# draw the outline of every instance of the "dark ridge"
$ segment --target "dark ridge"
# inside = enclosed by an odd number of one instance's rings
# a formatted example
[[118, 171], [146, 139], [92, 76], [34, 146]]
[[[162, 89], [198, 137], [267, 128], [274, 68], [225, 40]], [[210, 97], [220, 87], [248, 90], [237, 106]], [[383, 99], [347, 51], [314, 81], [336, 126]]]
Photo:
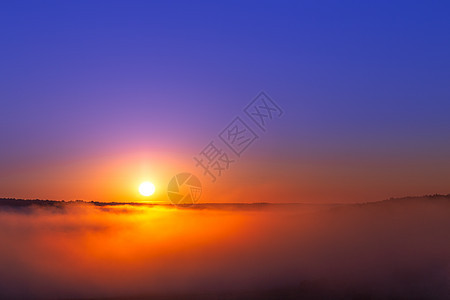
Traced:
[[[198, 203], [192, 206], [188, 205], [178, 207], [196, 209], [219, 208], [226, 208], [230, 209], [234, 207], [243, 208], [262, 208], [272, 206], [287, 206], [291, 205], [314, 206], [355, 206], [378, 205], [388, 203], [411, 203], [425, 201], [423, 200], [442, 201], [446, 202], [450, 200], [450, 194], [445, 195], [438, 194], [417, 196], [411, 196], [399, 198], [390, 198], [385, 200], [373, 202], [367, 202], [348, 204], [340, 204], [336, 203], [332, 204], [296, 203], [270, 203], [266, 202], [244, 203]], [[106, 206], [118, 206], [122, 205], [145, 206], [174, 206], [171, 204], [149, 203], [129, 202], [103, 202], [79, 200], [67, 201], [63, 200], [59, 201], [55, 200], [27, 199], [5, 198], [0, 198], [0, 208], [24, 208], [33, 206], [36, 207], [48, 207], [63, 208], [68, 205], [92, 205], [101, 207]]]
[[393, 204], [420, 203], [425, 201], [425, 200], [429, 202], [431, 201], [434, 203], [449, 202], [450, 200], [450, 194], [443, 195], [439, 194], [431, 194], [433, 195], [415, 196], [410, 196], [398, 198], [390, 198], [385, 200], [373, 202], [368, 202], [353, 204], [357, 206], [365, 205], [369, 205], [374, 206], [386, 204]]
[[51, 207], [62, 208], [68, 205], [82, 205], [107, 206], [132, 205], [140, 206], [143, 205], [147, 205], [151, 206], [159, 204], [143, 203], [138, 203], [116, 202], [102, 202], [78, 200], [69, 201], [61, 200], [60, 201], [54, 200], [29, 199], [4, 198], [0, 198], [0, 207], [10, 207], [14, 208], [15, 207], [19, 208], [35, 206], [42, 207]]

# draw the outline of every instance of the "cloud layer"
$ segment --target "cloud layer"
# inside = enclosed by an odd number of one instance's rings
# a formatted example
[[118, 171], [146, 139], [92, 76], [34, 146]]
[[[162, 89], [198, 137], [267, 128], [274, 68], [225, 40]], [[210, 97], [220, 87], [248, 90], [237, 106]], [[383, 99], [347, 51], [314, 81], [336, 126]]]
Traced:
[[160, 206], [133, 206], [127, 205], [99, 207], [86, 204], [70, 204], [61, 208], [51, 207], [24, 208], [12, 211], [0, 210], [0, 298], [67, 298], [126, 296], [154, 294], [235, 292], [240, 291], [259, 291], [272, 288], [297, 287], [310, 284], [338, 293], [349, 291], [362, 292], [380, 296], [400, 296], [421, 295], [439, 299], [449, 291], [450, 267], [450, 205], [448, 200], [424, 199], [338, 207], [290, 205], [234, 206], [206, 206], [201, 209], [182, 209]]

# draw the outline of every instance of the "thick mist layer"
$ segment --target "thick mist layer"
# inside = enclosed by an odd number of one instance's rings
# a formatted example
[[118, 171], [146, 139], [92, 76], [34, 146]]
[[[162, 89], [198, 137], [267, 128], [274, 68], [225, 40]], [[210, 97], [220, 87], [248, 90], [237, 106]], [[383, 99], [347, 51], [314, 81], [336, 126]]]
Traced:
[[263, 205], [204, 205], [188, 209], [160, 206], [97, 206], [85, 204], [68, 204], [57, 207], [34, 207], [0, 211], [0, 298], [69, 298], [212, 293], [235, 293], [264, 291], [274, 289], [293, 290], [300, 295], [307, 290], [327, 291], [334, 295], [370, 295], [374, 297], [407, 297], [444, 298], [449, 293], [450, 271], [450, 203], [448, 198], [425, 198], [386, 201], [378, 203], [347, 206]]

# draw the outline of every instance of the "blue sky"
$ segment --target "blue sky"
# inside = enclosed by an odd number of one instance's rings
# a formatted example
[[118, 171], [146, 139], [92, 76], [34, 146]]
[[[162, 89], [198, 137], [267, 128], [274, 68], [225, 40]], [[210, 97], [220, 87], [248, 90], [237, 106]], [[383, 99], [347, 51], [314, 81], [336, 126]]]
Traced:
[[[268, 92], [287, 112], [248, 157], [249, 161], [268, 160], [276, 164], [281, 158], [297, 163], [320, 160], [359, 165], [356, 157], [363, 162], [358, 168], [364, 169], [366, 161], [387, 163], [401, 158], [407, 164], [427, 165], [430, 170], [417, 167], [416, 172], [423, 171], [419, 181], [433, 175], [433, 166], [448, 165], [450, 121], [449, 117], [450, 41], [450, 4], [413, 1], [380, 1], [374, 2], [344, 1], [261, 1], [193, 2], [101, 1], [26, 2], [2, 3], [0, 7], [0, 104], [0, 165], [4, 171], [25, 168], [36, 163], [73, 160], [135, 149], [182, 149], [189, 158], [223, 128], [261, 90]], [[428, 185], [414, 192], [444, 191], [446, 186], [440, 185], [433, 189]], [[378, 171], [390, 173], [389, 167]], [[291, 175], [303, 177], [290, 169]], [[337, 168], [330, 163], [331, 173]], [[407, 188], [395, 192], [408, 193]]]

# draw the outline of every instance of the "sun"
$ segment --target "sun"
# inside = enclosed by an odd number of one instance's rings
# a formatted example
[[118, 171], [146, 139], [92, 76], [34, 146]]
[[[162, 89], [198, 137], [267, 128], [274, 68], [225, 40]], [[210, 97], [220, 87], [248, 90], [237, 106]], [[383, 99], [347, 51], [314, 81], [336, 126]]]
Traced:
[[149, 182], [142, 182], [139, 187], [139, 191], [142, 196], [151, 196], [155, 191], [155, 187], [153, 183]]

